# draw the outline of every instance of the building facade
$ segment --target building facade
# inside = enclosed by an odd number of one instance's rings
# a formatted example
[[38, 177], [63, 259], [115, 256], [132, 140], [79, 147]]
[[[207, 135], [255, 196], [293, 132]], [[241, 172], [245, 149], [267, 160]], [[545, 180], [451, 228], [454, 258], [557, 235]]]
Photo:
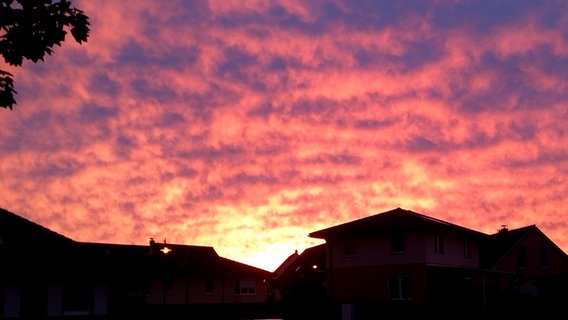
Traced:
[[269, 281], [273, 273], [219, 256], [212, 247], [159, 243], [151, 239], [148, 245], [131, 245], [77, 242], [0, 208], [0, 318], [15, 318], [38, 319], [49, 317], [108, 317], [157, 314], [162, 315], [171, 312], [191, 312], [208, 308], [217, 314], [234, 310], [248, 311], [246, 306], [264, 305], [267, 301]]
[[568, 260], [566, 254], [549, 239], [535, 226], [531, 226], [514, 230], [502, 230], [493, 236], [411, 211], [398, 208], [393, 210], [310, 233], [310, 237], [324, 239], [326, 248], [325, 284], [327, 301], [338, 304], [360, 304], [379, 309], [385, 307], [419, 307], [432, 308], [463, 307], [469, 310], [486, 310], [503, 307], [508, 303], [519, 303], [551, 301], [552, 292], [557, 292], [556, 301], [568, 302], [566, 287], [562, 287], [568, 273]]

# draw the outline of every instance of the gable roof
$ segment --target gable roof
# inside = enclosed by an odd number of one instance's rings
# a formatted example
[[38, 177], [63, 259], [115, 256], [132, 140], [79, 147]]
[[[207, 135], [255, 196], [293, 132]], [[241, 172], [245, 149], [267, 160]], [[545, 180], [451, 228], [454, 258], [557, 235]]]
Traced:
[[220, 256], [220, 261], [219, 268], [223, 268], [225, 274], [230, 276], [241, 277], [262, 277], [268, 280], [271, 276], [272, 272], [243, 263], [226, 258]]
[[[302, 283], [323, 283], [325, 276], [325, 265], [326, 249], [327, 245], [325, 243], [305, 249], [299, 256], [296, 252], [292, 255], [293, 259], [289, 260], [288, 263], [283, 264], [279, 267], [279, 271], [272, 280], [272, 286], [279, 289], [281, 294], [289, 293], [292, 289]], [[310, 294], [303, 287], [301, 295]], [[319, 289], [324, 286], [318, 285]]]
[[474, 236], [484, 237], [486, 234], [441, 220], [401, 208], [397, 208], [392, 210], [338, 225], [310, 233], [309, 236], [315, 238], [327, 239], [338, 238], [348, 236], [374, 234], [384, 232], [392, 232], [400, 230], [411, 230], [413, 231], [427, 229], [436, 229], [464, 233]]
[[11, 278], [39, 276], [46, 273], [57, 274], [64, 272], [61, 266], [65, 266], [76, 242], [62, 235], [4, 209], [0, 209], [0, 261], [2, 261], [2, 269], [5, 274], [9, 274]]
[[[242, 276], [261, 276], [268, 277], [271, 273], [267, 271], [250, 266], [219, 256], [213, 247], [205, 246], [158, 243], [151, 245], [128, 245], [97, 243], [87, 243], [83, 242], [79, 244], [84, 261], [92, 261], [87, 264], [91, 267], [96, 266], [97, 269], [108, 268], [114, 273], [130, 276], [143, 273], [148, 276], [154, 274], [182, 275], [221, 276], [237, 275]], [[164, 247], [170, 249], [168, 253], [163, 252]]]
[[291, 273], [297, 272], [301, 268], [312, 268], [313, 266], [317, 266], [317, 268], [325, 268], [325, 259], [326, 243], [307, 248], [299, 255], [297, 250], [287, 259], [274, 271], [275, 279], [277, 279]]
[[[170, 275], [196, 273], [202, 273], [213, 265], [213, 261], [219, 257], [211, 247], [190, 246], [171, 244], [156, 244], [153, 248], [148, 245], [137, 245], [115, 244], [82, 242], [78, 244], [80, 248], [77, 253], [77, 258], [85, 262], [85, 268], [95, 267], [99, 270], [106, 270], [115, 274], [125, 275], [125, 277], [142, 275], [162, 274], [166, 273]], [[165, 245], [171, 250], [166, 254], [160, 251]]]
[[288, 257], [275, 269], [273, 273], [275, 277], [279, 276], [289, 268], [299, 257], [298, 250], [294, 250], [296, 251]]
[[0, 246], [13, 247], [11, 248], [24, 247], [28, 248], [41, 246], [43, 247], [51, 245], [68, 245], [74, 242], [73, 240], [33, 222], [4, 209], [0, 208]]
[[505, 228], [501, 229], [497, 233], [487, 236], [482, 243], [480, 262], [481, 266], [485, 268], [490, 268], [496, 265], [499, 261], [502, 258], [518, 243], [531, 232], [536, 232], [548, 242], [552, 246], [561, 252], [565, 254], [562, 250], [540, 230], [535, 224], [511, 230]]
[[481, 250], [480, 263], [483, 267], [487, 267], [492, 266], [501, 258], [523, 237], [528, 233], [528, 231], [534, 227], [534, 225], [511, 230], [503, 229], [492, 235], [488, 235], [483, 241]]
[[294, 262], [292, 266], [294, 271], [298, 271], [298, 268], [305, 268], [312, 269], [314, 268], [321, 269], [325, 268], [325, 261], [326, 249], [327, 245], [325, 243], [323, 244], [317, 245], [306, 249], [301, 253], [298, 259]]
[[[195, 274], [211, 276], [219, 276], [270, 277], [271, 272], [219, 256], [213, 247], [164, 243], [155, 243], [151, 246], [143, 245], [116, 244], [75, 241], [6, 210], [0, 208], [0, 258], [6, 257], [3, 262], [5, 267], [9, 262], [11, 270], [24, 272], [37, 272], [38, 266], [45, 272], [64, 274], [70, 270], [96, 270], [98, 275], [111, 274], [118, 276], [132, 277], [166, 272], [171, 275], [180, 274]], [[166, 254], [161, 251], [166, 246], [172, 251]]]

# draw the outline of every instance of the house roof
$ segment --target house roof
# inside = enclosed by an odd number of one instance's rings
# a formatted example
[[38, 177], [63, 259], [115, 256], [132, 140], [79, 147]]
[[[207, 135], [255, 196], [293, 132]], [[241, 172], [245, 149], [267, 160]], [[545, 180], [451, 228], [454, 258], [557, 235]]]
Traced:
[[273, 279], [272, 284], [275, 287], [280, 289], [282, 294], [283, 293], [287, 292], [300, 283], [303, 283], [317, 281], [324, 281], [325, 275], [326, 245], [325, 243], [305, 249], [299, 256], [296, 251], [292, 256], [294, 258], [290, 260], [286, 264], [282, 264], [278, 272]]
[[560, 248], [541, 231], [535, 224], [515, 229], [510, 229], [504, 228], [498, 231], [497, 233], [487, 236], [482, 243], [480, 262], [481, 266], [485, 268], [490, 268], [496, 265], [499, 261], [502, 258], [518, 243], [528, 234], [532, 232], [535, 232], [548, 241], [552, 246], [556, 248], [561, 252], [564, 252]]
[[[270, 272], [227, 259], [219, 256], [213, 247], [205, 246], [159, 243], [151, 245], [122, 245], [99, 243], [80, 243], [86, 259], [95, 259], [92, 265], [100, 264], [112, 268], [113, 272], [119, 271], [123, 274], [142, 272], [149, 274], [162, 273], [170, 275], [189, 275], [222, 276], [236, 275], [245, 276], [269, 276]], [[164, 248], [168, 247], [169, 252], [165, 253]]]
[[433, 229], [443, 229], [447, 231], [465, 233], [474, 236], [486, 236], [483, 233], [441, 220], [401, 208], [397, 208], [392, 210], [338, 225], [310, 233], [309, 236], [313, 238], [327, 239], [338, 238], [347, 236], [373, 234], [384, 232], [393, 232], [399, 230], [412, 230], [414, 231], [428, 228]]
[[[70, 270], [96, 270], [98, 275], [111, 274], [117, 276], [134, 277], [159, 273], [176, 274], [194, 274], [217, 276], [240, 276], [269, 277], [271, 272], [221, 257], [217, 253], [213, 247], [205, 246], [159, 243], [155, 242], [151, 245], [116, 244], [75, 241], [6, 210], [0, 208], [0, 258], [7, 257], [11, 259], [2, 259], [5, 267], [23, 274], [38, 271], [54, 273], [65, 275]], [[171, 251], [166, 254], [162, 250], [167, 246]]]
[[276, 279], [288, 273], [297, 271], [300, 268], [311, 268], [315, 265], [319, 268], [325, 267], [325, 255], [326, 243], [307, 248], [300, 254], [298, 254], [297, 250], [276, 269], [274, 273]]
[[298, 250], [294, 250], [296, 251], [287, 258], [275, 269], [273, 273], [275, 277], [277, 277], [287, 270], [298, 258], [299, 257]]
[[248, 277], [263, 277], [267, 279], [272, 275], [272, 272], [259, 268], [229, 259], [228, 258], [220, 257], [221, 262], [220, 267], [225, 269], [229, 271], [229, 276]]
[[308, 268], [312, 268], [317, 267], [319, 270], [325, 267], [326, 243], [318, 245], [306, 249], [303, 251], [293, 265], [295, 266], [295, 271], [299, 265], [300, 266]]
[[535, 225], [528, 226], [512, 230], [502, 229], [495, 234], [486, 236], [482, 244], [480, 262], [482, 266], [487, 267], [492, 266], [501, 258], [513, 247], [515, 243], [519, 242], [521, 238], [525, 236], [531, 229], [535, 228]]
[[0, 208], [0, 246], [19, 247], [43, 247], [53, 245], [68, 245], [74, 242], [73, 240], [51, 230], [13, 213], [7, 210]]
[[0, 209], [0, 258], [4, 272], [12, 277], [19, 275], [24, 275], [28, 277], [37, 276], [46, 273], [54, 274], [63, 272], [60, 266], [65, 265], [76, 242], [62, 235], [4, 209]]

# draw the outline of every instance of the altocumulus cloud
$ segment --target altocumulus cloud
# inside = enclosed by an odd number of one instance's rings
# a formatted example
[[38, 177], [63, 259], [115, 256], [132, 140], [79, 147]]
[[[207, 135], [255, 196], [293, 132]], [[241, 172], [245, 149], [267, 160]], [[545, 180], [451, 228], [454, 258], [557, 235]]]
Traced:
[[568, 244], [565, 207], [568, 200], [567, 173], [568, 83], [568, 3], [552, 1], [446, 2], [416, 1], [140, 1], [78, 1], [74, 3], [91, 17], [92, 35], [86, 44], [66, 43], [42, 64], [26, 64], [16, 71], [18, 107], [1, 115], [0, 205], [79, 241], [144, 244], [149, 236], [173, 242], [213, 246], [221, 255], [268, 269], [274, 269], [291, 252], [319, 243], [306, 237], [309, 232], [400, 206], [489, 233], [506, 223], [512, 228], [535, 223], [566, 251]]

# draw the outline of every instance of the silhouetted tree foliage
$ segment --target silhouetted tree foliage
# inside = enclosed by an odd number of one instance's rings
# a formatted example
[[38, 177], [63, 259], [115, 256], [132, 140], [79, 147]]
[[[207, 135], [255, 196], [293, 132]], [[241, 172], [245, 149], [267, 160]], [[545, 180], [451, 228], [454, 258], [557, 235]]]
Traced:
[[[24, 60], [30, 60], [35, 63], [39, 60], [43, 61], [46, 54], [52, 55], [54, 45], [61, 46], [69, 29], [75, 41], [79, 43], [86, 42], [89, 34], [89, 21], [87, 16], [80, 10], [72, 6], [70, 1], [63, 0], [59, 1], [45, 0], [0, 0], [0, 52], [5, 62], [13, 66], [21, 66]], [[12, 109], [16, 102], [14, 97], [15, 93], [13, 74], [0, 69], [0, 107]]]

